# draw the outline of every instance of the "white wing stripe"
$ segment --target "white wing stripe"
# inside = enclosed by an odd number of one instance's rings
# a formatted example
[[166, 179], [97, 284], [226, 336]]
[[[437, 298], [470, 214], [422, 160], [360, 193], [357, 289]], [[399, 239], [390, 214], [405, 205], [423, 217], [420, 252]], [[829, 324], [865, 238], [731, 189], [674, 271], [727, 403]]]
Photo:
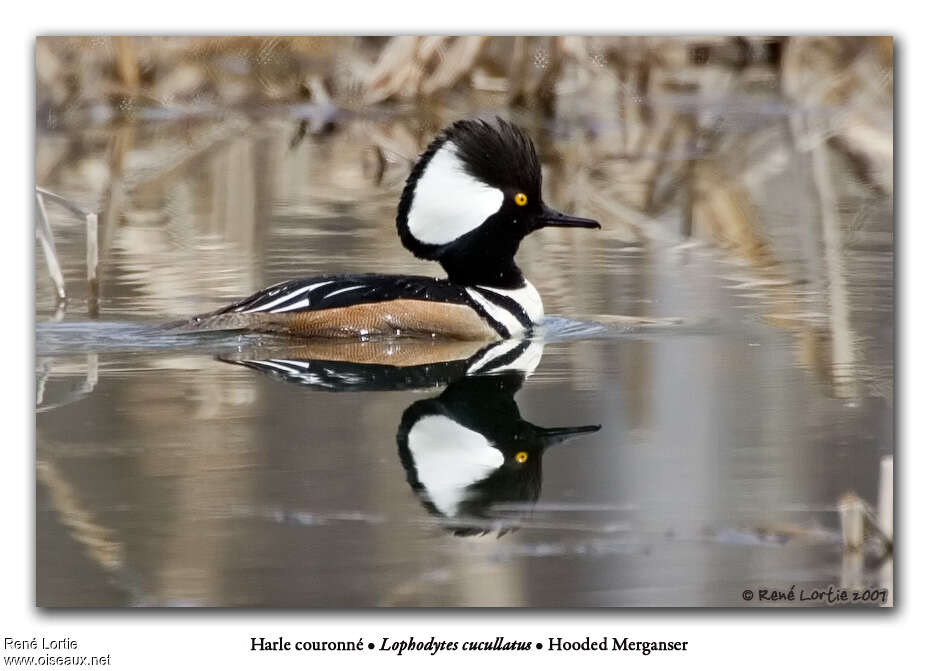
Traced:
[[328, 298], [344, 292], [362, 288], [366, 285], [357, 285], [341, 289], [329, 293], [323, 298]]
[[309, 305], [309, 298], [304, 298], [304, 299], [295, 303], [291, 303], [280, 307], [270, 311], [270, 313], [277, 313], [284, 312], [310, 306]]
[[305, 361], [294, 360], [280, 359], [272, 359], [268, 361], [271, 361], [286, 365], [299, 367], [305, 369], [309, 369], [309, 363]]
[[275, 363], [268, 360], [246, 360], [242, 363], [248, 363], [260, 366], [278, 369], [287, 372], [293, 372], [292, 368], [288, 366]]
[[326, 281], [302, 287], [266, 303], [265, 303], [245, 311], [243, 312], [248, 313], [259, 311], [263, 311], [285, 302], [302, 293], [310, 291], [324, 285], [331, 284], [333, 281]]

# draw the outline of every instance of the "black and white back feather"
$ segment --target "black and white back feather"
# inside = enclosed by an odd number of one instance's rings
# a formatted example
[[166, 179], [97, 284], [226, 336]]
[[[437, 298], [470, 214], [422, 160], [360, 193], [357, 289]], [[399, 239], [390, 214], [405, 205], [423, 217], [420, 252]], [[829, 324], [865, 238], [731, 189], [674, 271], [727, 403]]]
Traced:
[[[423, 276], [404, 276], [373, 274], [319, 276], [286, 281], [267, 288], [215, 312], [195, 317], [189, 324], [200, 329], [211, 326], [236, 328], [237, 322], [230, 317], [264, 313], [270, 315], [292, 314], [398, 300], [402, 299], [464, 305], [476, 311], [503, 339], [529, 333], [541, 315], [541, 303], [535, 290], [529, 286], [515, 291], [476, 286], [466, 287], [447, 280]], [[188, 322], [183, 322], [175, 326], [185, 326]]]
[[527, 340], [510, 340], [486, 345], [469, 358], [402, 366], [345, 361], [319, 360], [281, 357], [256, 359], [243, 359], [220, 357], [221, 361], [250, 368], [286, 382], [323, 391], [341, 392], [350, 391], [393, 391], [437, 388], [449, 384], [462, 377], [478, 375], [494, 375], [514, 372], [525, 378], [536, 369], [544, 347], [539, 343]]

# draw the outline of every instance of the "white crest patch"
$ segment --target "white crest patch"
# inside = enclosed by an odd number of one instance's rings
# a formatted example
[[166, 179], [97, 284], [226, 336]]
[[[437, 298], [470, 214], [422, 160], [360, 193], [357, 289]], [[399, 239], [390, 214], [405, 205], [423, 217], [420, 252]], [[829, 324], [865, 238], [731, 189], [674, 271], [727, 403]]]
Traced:
[[467, 487], [484, 479], [504, 463], [504, 455], [481, 435], [444, 416], [431, 414], [417, 421], [409, 432], [407, 441], [416, 469], [417, 477], [436, 508], [447, 517], [456, 516], [460, 504], [465, 500]]
[[500, 209], [504, 196], [501, 190], [491, 187], [475, 179], [467, 173], [464, 166], [456, 154], [452, 143], [448, 142], [433, 155], [416, 185], [412, 202], [407, 218], [407, 226], [414, 237], [422, 243], [442, 245], [446, 244], [477, 228], [490, 216]]

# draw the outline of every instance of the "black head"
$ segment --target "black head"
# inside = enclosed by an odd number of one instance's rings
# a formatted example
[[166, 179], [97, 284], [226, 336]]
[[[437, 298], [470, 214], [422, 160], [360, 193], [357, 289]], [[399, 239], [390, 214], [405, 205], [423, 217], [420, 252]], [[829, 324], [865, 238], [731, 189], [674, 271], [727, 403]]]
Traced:
[[[599, 426], [543, 428], [522, 420], [514, 395], [525, 376], [516, 370], [497, 375], [465, 377], [454, 382], [438, 397], [414, 402], [404, 413], [397, 435], [399, 453], [409, 483], [429, 513], [441, 519], [445, 527], [456, 535], [473, 535], [514, 528], [529, 514], [541, 491], [542, 477], [542, 456], [546, 449], [574, 436], [597, 431]], [[515, 510], [516, 514], [502, 513], [500, 507]]]
[[566, 215], [549, 208], [542, 200], [541, 167], [532, 142], [518, 127], [497, 117], [494, 122], [479, 120], [461, 120], [442, 131], [419, 158], [408, 179], [398, 208], [397, 227], [403, 245], [418, 257], [440, 262], [452, 281], [468, 284], [484, 284], [504, 287], [521, 285], [522, 277], [513, 260], [521, 240], [531, 232], [547, 226], [600, 228], [596, 221]]

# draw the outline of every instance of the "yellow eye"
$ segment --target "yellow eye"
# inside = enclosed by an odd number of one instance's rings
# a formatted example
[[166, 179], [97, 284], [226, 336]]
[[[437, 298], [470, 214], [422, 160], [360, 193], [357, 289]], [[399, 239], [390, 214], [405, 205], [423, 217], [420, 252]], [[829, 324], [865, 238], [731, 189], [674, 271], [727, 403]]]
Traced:
[[515, 458], [516, 462], [521, 464], [526, 462], [528, 459], [528, 453], [524, 451], [516, 453]]
[[[519, 206], [524, 206], [527, 204], [528, 200], [527, 196], [521, 192], [514, 195], [514, 202]], [[524, 453], [519, 453], [522, 454]]]

